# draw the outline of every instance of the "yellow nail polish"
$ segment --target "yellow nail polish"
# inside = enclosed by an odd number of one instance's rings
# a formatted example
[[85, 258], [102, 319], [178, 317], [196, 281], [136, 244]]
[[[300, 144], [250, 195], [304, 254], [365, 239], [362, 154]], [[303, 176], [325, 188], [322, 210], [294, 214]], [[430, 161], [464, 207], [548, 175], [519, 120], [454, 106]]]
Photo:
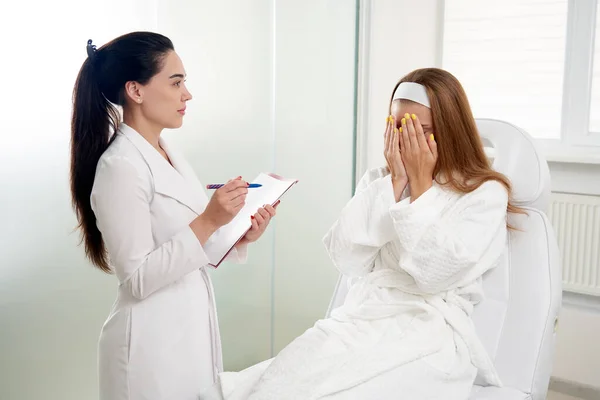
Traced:
[[395, 133], [397, 134], [399, 132], [398, 128], [394, 128]]
[[404, 117], [407, 119], [411, 118], [409, 117], [411, 116], [407, 113], [406, 112]]
[[412, 119], [415, 120], [416, 120], [416, 115], [414, 114], [412, 114]]
[[402, 120], [401, 121], [403, 125], [406, 124], [406, 118], [402, 118]]
[[402, 127], [400, 127], [399, 130], [400, 133], [404, 132], [403, 131]]
[[390, 121], [390, 116], [386, 117], [386, 123], [389, 123]]
[[433, 141], [434, 141], [434, 135], [432, 134], [430, 134], [430, 140]]

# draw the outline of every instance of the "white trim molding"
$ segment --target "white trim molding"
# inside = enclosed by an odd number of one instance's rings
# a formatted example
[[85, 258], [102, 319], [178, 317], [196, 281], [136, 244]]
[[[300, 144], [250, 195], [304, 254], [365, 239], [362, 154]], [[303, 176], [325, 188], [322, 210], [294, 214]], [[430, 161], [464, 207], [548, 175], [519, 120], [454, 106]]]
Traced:
[[357, 87], [356, 94], [357, 98], [356, 135], [356, 162], [355, 167], [356, 185], [368, 167], [368, 139], [369, 109], [368, 105], [369, 99], [369, 91], [370, 87], [369, 76], [371, 25], [371, 16], [372, 4], [371, 0], [359, 0], [359, 10], [358, 37]]

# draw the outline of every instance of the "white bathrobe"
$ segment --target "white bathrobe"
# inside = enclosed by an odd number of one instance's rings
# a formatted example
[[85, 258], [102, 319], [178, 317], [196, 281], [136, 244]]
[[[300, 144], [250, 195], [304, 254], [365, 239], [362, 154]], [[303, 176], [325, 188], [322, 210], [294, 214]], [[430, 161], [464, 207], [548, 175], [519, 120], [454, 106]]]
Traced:
[[425, 399], [464, 400], [468, 397], [478, 370], [483, 380], [492, 385], [502, 385], [492, 363], [476, 334], [470, 315], [474, 306], [482, 297], [481, 275], [495, 266], [506, 246], [506, 224], [507, 190], [497, 181], [487, 182], [470, 194], [460, 195], [436, 184], [412, 203], [407, 195], [399, 204], [395, 202], [391, 180], [385, 169], [368, 171], [359, 184], [356, 194], [343, 210], [339, 219], [327, 234], [324, 241], [333, 262], [340, 272], [355, 279], [344, 304], [333, 312], [330, 318], [320, 321], [291, 343], [274, 358], [240, 372], [228, 372], [220, 375], [218, 384], [200, 399], [257, 400], [303, 399]]

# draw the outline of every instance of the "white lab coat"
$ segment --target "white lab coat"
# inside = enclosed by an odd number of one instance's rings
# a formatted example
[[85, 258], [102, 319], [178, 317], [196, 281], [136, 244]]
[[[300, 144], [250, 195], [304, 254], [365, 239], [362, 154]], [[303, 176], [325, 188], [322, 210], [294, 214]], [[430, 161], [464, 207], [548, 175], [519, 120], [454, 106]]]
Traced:
[[[102, 156], [98, 164], [91, 197], [91, 204], [119, 284], [116, 300], [102, 329], [99, 341], [99, 374], [100, 400], [196, 400], [201, 389], [211, 385], [222, 368], [221, 346], [212, 284], [206, 269], [209, 261], [200, 243], [189, 226], [190, 222], [205, 209], [208, 199], [193, 171], [183, 157], [168, 147], [162, 138], [160, 142], [173, 164], [169, 164], [151, 144], [129, 126], [122, 124], [114, 141]], [[245, 255], [235, 251], [229, 257], [242, 262]]]

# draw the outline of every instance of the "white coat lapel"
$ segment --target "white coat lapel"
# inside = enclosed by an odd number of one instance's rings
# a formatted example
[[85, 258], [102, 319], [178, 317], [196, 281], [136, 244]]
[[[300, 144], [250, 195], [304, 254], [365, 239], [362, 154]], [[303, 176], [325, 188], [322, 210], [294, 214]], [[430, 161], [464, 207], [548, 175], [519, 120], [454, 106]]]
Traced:
[[168, 144], [161, 138], [159, 143], [168, 155], [171, 162], [176, 169], [186, 181], [188, 189], [192, 192], [193, 196], [201, 203], [202, 208], [204, 208], [208, 202], [208, 198], [204, 190], [193, 169], [187, 161], [179, 151], [171, 149]]
[[[172, 198], [189, 208], [197, 214], [203, 213], [205, 201], [198, 197], [195, 191], [190, 190], [190, 185], [187, 179], [176, 169], [142, 136], [132, 128], [123, 123], [119, 126], [119, 132], [134, 144], [145, 160], [151, 171], [154, 181], [154, 188], [155, 192]], [[165, 150], [176, 168], [178, 164], [171, 157], [171, 152]], [[161, 140], [161, 146], [165, 143]], [[180, 160], [176, 161], [181, 164]]]

